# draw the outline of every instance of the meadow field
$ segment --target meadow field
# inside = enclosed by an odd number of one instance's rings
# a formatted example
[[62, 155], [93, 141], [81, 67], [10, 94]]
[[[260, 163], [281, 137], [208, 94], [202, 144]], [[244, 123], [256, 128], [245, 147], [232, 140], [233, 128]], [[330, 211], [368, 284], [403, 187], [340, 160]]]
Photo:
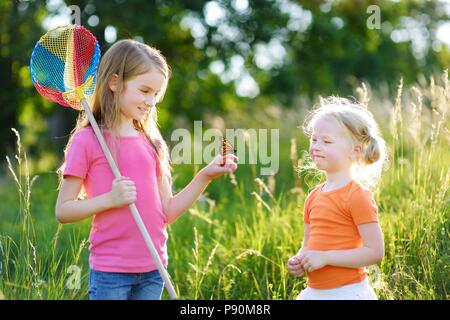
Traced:
[[[303, 240], [303, 204], [308, 192], [325, 177], [305, 168], [307, 163], [308, 139], [300, 129], [306, 110], [317, 100], [299, 99], [296, 107], [288, 109], [270, 105], [259, 110], [242, 110], [229, 113], [221, 119], [228, 128], [280, 128], [280, 169], [274, 176], [259, 176], [259, 165], [241, 164], [234, 175], [223, 177], [211, 183], [206, 192], [190, 210], [168, 228], [169, 272], [181, 299], [294, 299], [305, 286], [305, 277], [296, 278], [288, 274], [286, 264], [288, 258], [297, 252]], [[450, 264], [449, 239], [450, 134], [449, 130], [450, 90], [448, 74], [444, 73], [441, 77], [427, 79], [413, 87], [404, 88], [402, 84], [391, 83], [394, 99], [387, 98], [388, 94], [368, 91], [365, 87], [355, 88], [355, 96], [374, 113], [389, 147], [389, 161], [375, 196], [379, 209], [379, 217], [384, 235], [386, 254], [381, 264], [369, 268], [370, 281], [380, 299], [449, 299]], [[20, 132], [12, 130], [11, 135], [17, 135], [16, 155], [2, 160], [2, 173], [0, 183], [0, 299], [88, 299], [88, 240], [90, 220], [68, 225], [60, 225], [55, 218], [54, 207], [57, 195], [57, 176], [55, 171], [30, 173], [26, 149], [20, 142]], [[180, 190], [200, 167], [192, 165], [178, 165], [174, 167], [175, 189]], [[165, 291], [163, 299], [169, 298]]]

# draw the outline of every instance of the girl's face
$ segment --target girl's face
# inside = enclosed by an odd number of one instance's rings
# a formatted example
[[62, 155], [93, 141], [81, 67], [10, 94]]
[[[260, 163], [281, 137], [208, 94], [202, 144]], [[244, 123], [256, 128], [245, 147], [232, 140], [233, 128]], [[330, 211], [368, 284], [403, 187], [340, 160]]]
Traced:
[[123, 91], [120, 93], [119, 100], [119, 105], [123, 116], [127, 119], [141, 121], [150, 110], [156, 106], [157, 97], [163, 87], [165, 80], [164, 76], [159, 71], [149, 71], [149, 72], [133, 77], [125, 82]]
[[337, 120], [331, 117], [326, 117], [322, 116], [314, 122], [310, 144], [310, 155], [318, 169], [326, 171], [328, 173], [332, 173], [350, 169], [352, 162], [351, 158], [352, 152], [352, 145], [349, 138], [339, 124]]

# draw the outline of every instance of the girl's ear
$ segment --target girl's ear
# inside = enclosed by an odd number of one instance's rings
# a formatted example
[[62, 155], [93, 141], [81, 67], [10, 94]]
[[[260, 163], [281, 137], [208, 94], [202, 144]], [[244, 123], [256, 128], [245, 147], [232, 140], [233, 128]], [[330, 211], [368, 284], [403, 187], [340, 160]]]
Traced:
[[352, 152], [352, 157], [351, 157], [353, 161], [358, 161], [360, 158], [362, 154], [362, 145], [358, 143], [354, 145]]
[[109, 83], [109, 88], [114, 92], [118, 91], [117, 90], [118, 82], [118, 76], [117, 74], [113, 74], [113, 75], [110, 80]]

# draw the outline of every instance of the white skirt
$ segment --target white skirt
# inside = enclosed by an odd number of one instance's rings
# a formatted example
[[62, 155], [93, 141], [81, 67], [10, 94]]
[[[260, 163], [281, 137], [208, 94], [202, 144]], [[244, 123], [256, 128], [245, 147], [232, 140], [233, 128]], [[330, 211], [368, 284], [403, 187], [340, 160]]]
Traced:
[[377, 300], [377, 297], [373, 289], [370, 285], [366, 276], [366, 278], [363, 281], [356, 283], [335, 288], [331, 289], [316, 289], [308, 287], [300, 292], [301, 293], [297, 296], [297, 300]]

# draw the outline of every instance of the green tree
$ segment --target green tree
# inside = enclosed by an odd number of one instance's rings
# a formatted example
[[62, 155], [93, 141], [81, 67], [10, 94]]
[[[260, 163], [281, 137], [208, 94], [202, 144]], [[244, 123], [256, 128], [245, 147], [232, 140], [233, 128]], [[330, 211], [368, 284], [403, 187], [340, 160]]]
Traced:
[[[166, 97], [159, 107], [159, 120], [163, 129], [168, 130], [180, 126], [188, 126], [194, 120], [202, 119], [206, 114], [226, 112], [236, 109], [248, 112], [260, 103], [277, 103], [287, 107], [292, 106], [295, 96], [306, 95], [351, 94], [353, 86], [363, 80], [375, 88], [382, 82], [396, 82], [402, 76], [406, 85], [415, 81], [422, 74], [428, 76], [448, 67], [450, 60], [449, 48], [444, 44], [439, 51], [431, 49], [436, 40], [436, 31], [439, 24], [449, 19], [443, 3], [436, 1], [342, 1], [301, 1], [279, 0], [237, 1], [127, 0], [106, 1], [94, 0], [77, 0], [64, 3], [60, 6], [77, 5], [81, 10], [81, 23], [89, 28], [100, 42], [103, 54], [111, 44], [106, 41], [105, 30], [112, 27], [117, 31], [117, 39], [137, 38], [161, 50], [171, 66], [173, 73]], [[49, 8], [48, 2], [42, 0], [12, 1], [0, 0], [0, 100], [3, 111], [0, 128], [2, 150], [12, 148], [14, 141], [9, 128], [20, 126], [24, 128], [26, 144], [38, 150], [51, 150], [55, 145], [61, 153], [64, 138], [72, 127], [78, 113], [66, 108], [55, 107], [40, 97], [32, 87], [28, 69], [32, 47], [44, 32], [42, 24], [46, 17], [58, 14], [59, 8]], [[372, 3], [380, 7], [381, 29], [367, 28], [368, 8]]]

